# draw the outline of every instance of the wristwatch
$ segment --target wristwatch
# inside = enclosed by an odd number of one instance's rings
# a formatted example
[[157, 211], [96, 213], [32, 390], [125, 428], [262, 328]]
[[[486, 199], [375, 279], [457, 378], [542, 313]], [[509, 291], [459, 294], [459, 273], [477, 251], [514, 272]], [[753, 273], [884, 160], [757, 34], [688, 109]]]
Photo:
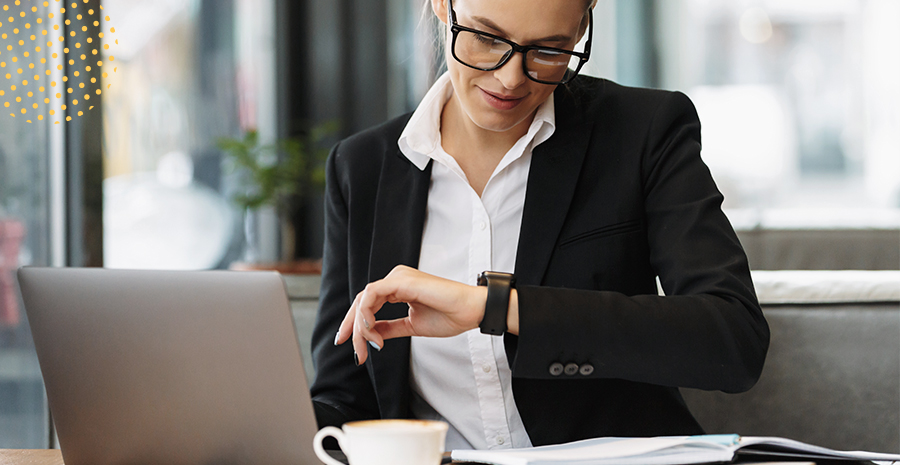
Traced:
[[500, 272], [488, 271], [484, 271], [479, 276], [477, 282], [478, 286], [486, 286], [488, 291], [485, 306], [484, 316], [479, 326], [482, 334], [501, 335], [507, 330], [507, 318], [511, 289], [514, 289], [515, 277], [513, 274]]

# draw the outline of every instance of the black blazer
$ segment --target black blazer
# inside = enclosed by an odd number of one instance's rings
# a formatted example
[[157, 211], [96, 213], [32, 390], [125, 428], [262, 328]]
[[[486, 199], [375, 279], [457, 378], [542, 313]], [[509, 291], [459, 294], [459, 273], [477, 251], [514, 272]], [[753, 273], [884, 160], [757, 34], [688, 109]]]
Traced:
[[[750, 388], [760, 375], [770, 334], [754, 292], [745, 254], [720, 207], [723, 199], [700, 157], [700, 125], [693, 105], [684, 94], [623, 87], [606, 80], [581, 77], [555, 91], [556, 132], [533, 151], [515, 267], [519, 304], [520, 334], [503, 336], [513, 375], [513, 392], [522, 419], [534, 446], [600, 436], [641, 436], [695, 434], [703, 432], [682, 401], [678, 386], [739, 393]], [[369, 282], [383, 277], [398, 264], [417, 267], [432, 165], [420, 172], [399, 150], [397, 141], [409, 118], [409, 114], [346, 139], [334, 147], [327, 164], [325, 247], [319, 312], [313, 336], [313, 354], [318, 374], [311, 388], [319, 423], [325, 425], [360, 419], [409, 417], [409, 338], [388, 340], [381, 352], [370, 351], [364, 367], [355, 367], [350, 343], [335, 348], [333, 338], [355, 295]], [[376, 316], [380, 320], [406, 316], [406, 304], [387, 304]], [[593, 367], [570, 375], [550, 368], [557, 363]], [[668, 297], [657, 296], [657, 275]]]

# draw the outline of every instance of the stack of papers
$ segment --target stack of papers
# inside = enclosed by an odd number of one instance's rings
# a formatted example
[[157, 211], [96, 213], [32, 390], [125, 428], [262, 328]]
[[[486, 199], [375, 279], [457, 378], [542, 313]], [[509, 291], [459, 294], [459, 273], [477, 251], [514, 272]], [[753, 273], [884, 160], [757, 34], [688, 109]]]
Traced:
[[451, 453], [453, 461], [472, 462], [499, 465], [559, 465], [563, 464], [586, 465], [669, 465], [731, 462], [740, 456], [753, 456], [756, 461], [769, 457], [773, 460], [792, 459], [869, 461], [900, 465], [900, 455], [855, 451], [836, 451], [788, 439], [772, 437], [743, 437], [736, 435], [706, 435], [702, 436], [680, 436], [645, 438], [597, 438], [556, 445], [522, 449], [488, 450], [455, 450]]

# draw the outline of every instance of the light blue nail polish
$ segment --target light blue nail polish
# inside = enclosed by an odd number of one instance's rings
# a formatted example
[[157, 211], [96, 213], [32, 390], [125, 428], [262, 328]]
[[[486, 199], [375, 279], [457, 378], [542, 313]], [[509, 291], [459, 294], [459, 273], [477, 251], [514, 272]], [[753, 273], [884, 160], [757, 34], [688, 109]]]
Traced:
[[368, 341], [370, 346], [372, 346], [375, 350], [380, 351], [381, 351], [381, 347], [380, 347], [373, 341]]
[[339, 333], [340, 332], [336, 333], [334, 340], [334, 345], [336, 346], [338, 345]]

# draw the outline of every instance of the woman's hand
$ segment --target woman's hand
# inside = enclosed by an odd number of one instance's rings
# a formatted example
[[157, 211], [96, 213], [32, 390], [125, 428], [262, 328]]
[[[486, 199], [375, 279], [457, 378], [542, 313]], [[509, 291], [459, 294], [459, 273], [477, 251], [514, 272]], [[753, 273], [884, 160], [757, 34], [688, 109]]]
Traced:
[[[483, 317], [487, 293], [486, 287], [472, 286], [438, 277], [402, 265], [396, 267], [383, 279], [368, 284], [365, 289], [356, 296], [335, 337], [335, 345], [341, 344], [351, 337], [358, 366], [367, 360], [367, 341], [379, 350], [387, 339], [411, 336], [450, 337], [478, 327]], [[407, 302], [410, 308], [408, 317], [387, 321], [375, 321], [375, 315], [385, 303]]]

